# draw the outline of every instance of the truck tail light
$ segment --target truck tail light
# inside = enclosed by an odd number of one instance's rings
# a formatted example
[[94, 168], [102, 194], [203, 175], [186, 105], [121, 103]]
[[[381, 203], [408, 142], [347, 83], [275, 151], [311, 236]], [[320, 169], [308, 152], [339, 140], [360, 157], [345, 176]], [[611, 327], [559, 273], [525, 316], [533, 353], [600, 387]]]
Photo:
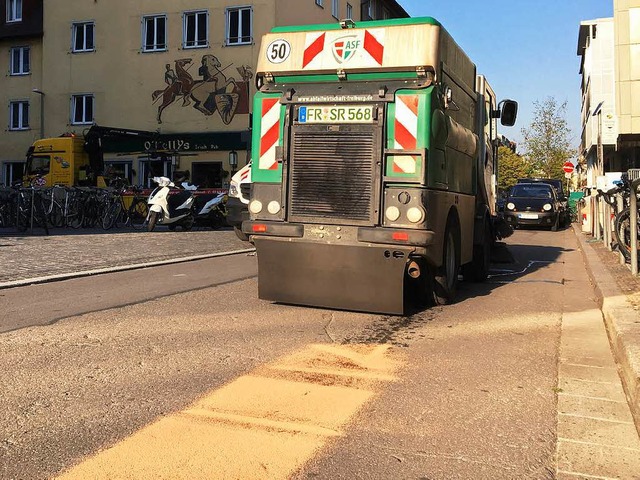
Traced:
[[409, 234], [406, 232], [393, 232], [392, 235], [392, 239], [398, 241], [408, 241], [409, 239]]

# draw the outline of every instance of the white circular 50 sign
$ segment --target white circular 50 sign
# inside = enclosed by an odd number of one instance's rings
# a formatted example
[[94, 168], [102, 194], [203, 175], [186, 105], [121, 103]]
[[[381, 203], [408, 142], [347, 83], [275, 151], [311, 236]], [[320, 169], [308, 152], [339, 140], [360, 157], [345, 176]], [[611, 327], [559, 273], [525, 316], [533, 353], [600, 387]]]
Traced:
[[286, 40], [282, 39], [278, 39], [270, 43], [267, 48], [266, 55], [268, 60], [272, 63], [278, 64], [283, 62], [289, 57], [291, 50], [291, 46]]

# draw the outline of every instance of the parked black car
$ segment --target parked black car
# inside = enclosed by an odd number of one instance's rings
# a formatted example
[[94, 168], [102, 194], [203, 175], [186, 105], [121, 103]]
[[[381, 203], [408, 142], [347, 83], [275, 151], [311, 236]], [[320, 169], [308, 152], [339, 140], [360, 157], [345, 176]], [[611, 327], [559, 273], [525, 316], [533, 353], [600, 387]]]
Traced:
[[557, 196], [555, 188], [548, 184], [544, 183], [518, 183], [511, 189], [505, 205], [504, 214], [505, 220], [514, 228], [524, 225], [547, 227], [554, 231], [560, 226], [565, 226], [564, 214], [564, 210]]
[[517, 183], [543, 183], [548, 184], [554, 187], [558, 200], [560, 203], [562, 210], [560, 214], [560, 224], [563, 226], [570, 223], [571, 219], [570, 208], [569, 210], [568, 199], [565, 194], [563, 182], [559, 179], [543, 178], [523, 178], [517, 180]]

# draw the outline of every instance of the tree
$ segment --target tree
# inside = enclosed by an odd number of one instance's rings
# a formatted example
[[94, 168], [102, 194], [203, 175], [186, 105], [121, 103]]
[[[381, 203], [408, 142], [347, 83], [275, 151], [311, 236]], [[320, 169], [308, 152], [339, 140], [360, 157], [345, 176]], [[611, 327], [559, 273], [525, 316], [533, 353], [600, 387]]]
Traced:
[[522, 129], [524, 154], [533, 168], [533, 175], [548, 178], [564, 178], [564, 173], [562, 167], [564, 163], [574, 157], [577, 152], [571, 147], [570, 132], [566, 118], [566, 101], [559, 106], [554, 97], [547, 97], [544, 101], [534, 101], [534, 116], [530, 126]]
[[525, 158], [514, 152], [509, 148], [501, 145], [498, 150], [498, 190], [501, 191], [507, 190], [516, 184], [518, 178], [525, 178], [531, 176], [532, 170], [531, 166]]

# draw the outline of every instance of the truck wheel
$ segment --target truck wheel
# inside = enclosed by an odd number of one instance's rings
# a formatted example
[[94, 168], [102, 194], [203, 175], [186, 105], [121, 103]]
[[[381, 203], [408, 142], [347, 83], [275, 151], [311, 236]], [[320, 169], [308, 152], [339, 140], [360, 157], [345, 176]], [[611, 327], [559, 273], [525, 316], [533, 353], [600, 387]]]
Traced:
[[445, 234], [445, 239], [443, 251], [443, 261], [442, 266], [437, 269], [435, 273], [433, 285], [433, 298], [436, 305], [446, 305], [454, 302], [458, 284], [458, 275], [460, 267], [459, 238], [459, 234], [453, 223], [449, 221]]
[[245, 241], [249, 241], [249, 237], [238, 228], [236, 227], [234, 227], [234, 231], [236, 235], [240, 240]]
[[147, 231], [151, 233], [154, 229], [156, 225], [158, 218], [158, 212], [154, 211], [151, 211], [149, 216], [149, 220], [147, 226]]
[[483, 228], [483, 241], [482, 245], [474, 245], [473, 250], [473, 258], [471, 263], [467, 264], [463, 267], [463, 276], [465, 281], [478, 282], [482, 282], [487, 279], [489, 272], [491, 257], [491, 247], [493, 243], [493, 238], [489, 222], [485, 220]]

